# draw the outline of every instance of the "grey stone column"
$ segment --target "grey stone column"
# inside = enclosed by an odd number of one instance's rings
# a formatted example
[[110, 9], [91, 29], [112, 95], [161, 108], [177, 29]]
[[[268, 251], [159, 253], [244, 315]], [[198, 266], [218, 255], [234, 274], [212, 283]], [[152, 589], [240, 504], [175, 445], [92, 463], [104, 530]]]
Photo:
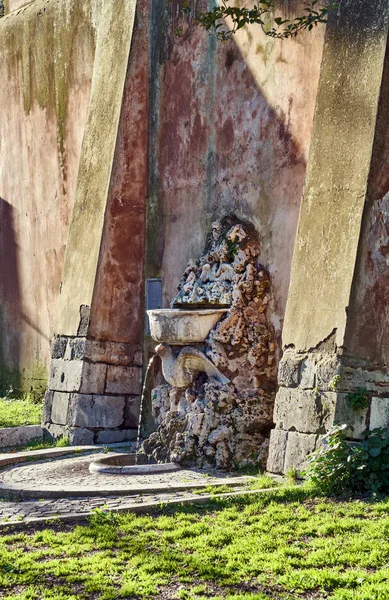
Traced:
[[[387, 374], [387, 357], [381, 355], [372, 360], [372, 353], [361, 351], [354, 338], [358, 329], [358, 291], [364, 283], [361, 253], [368, 232], [365, 225], [371, 200], [371, 190], [379, 175], [374, 167], [376, 152], [387, 132], [379, 128], [380, 114], [387, 111], [382, 92], [388, 29], [388, 2], [381, 0], [371, 3], [360, 0], [343, 0], [337, 13], [331, 15], [327, 28], [308, 166], [292, 266], [291, 279], [283, 332], [284, 355], [280, 364], [274, 417], [275, 427], [271, 434], [268, 471], [283, 473], [301, 467], [308, 453], [314, 450], [320, 437], [335, 422], [348, 424], [348, 437], [358, 440], [368, 427], [383, 422], [377, 415], [383, 414], [382, 399], [389, 395], [389, 378]], [[361, 389], [369, 401], [369, 407], [362, 411], [351, 410], [348, 393]], [[369, 346], [379, 348], [378, 336]], [[371, 276], [377, 280], [378, 271]]]

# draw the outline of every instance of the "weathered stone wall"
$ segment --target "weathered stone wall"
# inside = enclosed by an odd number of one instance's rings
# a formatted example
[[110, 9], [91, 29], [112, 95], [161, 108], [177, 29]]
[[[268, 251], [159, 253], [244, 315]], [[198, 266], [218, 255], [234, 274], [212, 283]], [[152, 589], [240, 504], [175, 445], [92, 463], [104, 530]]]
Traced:
[[372, 364], [380, 365], [389, 364], [389, 307], [388, 303], [389, 275], [388, 265], [389, 241], [389, 145], [387, 112], [389, 108], [389, 51], [387, 47], [384, 65], [372, 158], [370, 170], [366, 200], [352, 292], [350, 300], [350, 317], [345, 344], [351, 353]]
[[[190, 256], [199, 254], [212, 220], [231, 212], [254, 223], [262, 241], [261, 262], [270, 270], [274, 294], [269, 314], [279, 338], [286, 299], [293, 242], [308, 150], [323, 38], [323, 29], [288, 42], [274, 42], [255, 29], [240, 33], [228, 45], [217, 44], [215, 38], [177, 16], [179, 3], [138, 1], [136, 27], [127, 71], [129, 44], [114, 47], [129, 21], [101, 20], [101, 11], [112, 9], [111, 0], [55, 0], [27, 2], [9, 0], [0, 27], [2, 54], [0, 100], [4, 108], [0, 128], [2, 147], [0, 165], [1, 229], [0, 233], [1, 385], [22, 387], [22, 374], [43, 383], [50, 358], [50, 341], [55, 333], [45, 420], [51, 427], [88, 429], [85, 439], [101, 440], [100, 430], [107, 427], [116, 440], [132, 427], [139, 403], [143, 326], [143, 271], [147, 169], [149, 181], [147, 276], [163, 276], [164, 303], [173, 296], [181, 272]], [[120, 405], [121, 423], [91, 422], [87, 428], [78, 411], [78, 402], [84, 415], [103, 398], [108, 407], [111, 400], [131, 407], [131, 426]], [[117, 16], [134, 6], [128, 0], [117, 2]], [[95, 63], [96, 41], [100, 26], [107, 27], [100, 40], [100, 55]], [[176, 25], [184, 25], [183, 37], [175, 36]], [[149, 157], [147, 164], [147, 139], [150, 122]], [[82, 439], [82, 432], [74, 432], [74, 439]], [[148, 39], [152, 44], [148, 66]], [[91, 86], [92, 98], [87, 117]]]
[[[98, 33], [89, 112], [83, 143], [76, 197], [68, 239], [61, 292], [59, 297], [48, 392], [46, 396], [44, 422], [55, 437], [68, 430], [71, 443], [78, 444], [117, 442], [136, 437], [142, 379], [143, 303], [143, 269], [145, 217], [145, 199], [147, 191], [147, 151], [148, 47], [146, 43], [148, 23], [148, 3], [144, 1], [124, 0], [119, 4], [109, 0], [103, 3]], [[134, 29], [136, 6], [137, 17]]]
[[53, 342], [49, 384], [49, 390], [46, 394], [43, 421], [49, 432], [54, 438], [67, 434], [71, 444], [115, 443], [135, 438], [138, 424], [139, 403], [142, 381], [142, 353], [139, 346], [124, 343], [106, 342], [97, 342], [86, 339], [87, 328], [76, 337], [57, 336]]
[[4, 0], [5, 10], [6, 14], [22, 8], [30, 4], [36, 0]]
[[[383, 294], [387, 278], [386, 246], [387, 240], [385, 203], [387, 162], [387, 64], [384, 70], [387, 43], [389, 10], [386, 2], [368, 3], [363, 1], [345, 0], [339, 12], [332, 14], [327, 29], [309, 161], [292, 267], [292, 273], [283, 332], [284, 355], [280, 365], [274, 418], [276, 427], [271, 436], [268, 467], [271, 471], [282, 472], [301, 467], [308, 453], [316, 447], [319, 437], [335, 423], [346, 423], [349, 439], [360, 439], [368, 428], [389, 425], [387, 330], [388, 324], [387, 303]], [[362, 393], [368, 403], [367, 409], [353, 411], [350, 393]]]
[[[0, 90], [4, 118], [0, 126], [2, 143], [0, 189], [1, 204], [0, 257], [1, 338], [0, 347], [0, 392], [10, 388], [46, 387], [50, 360], [50, 344], [55, 333], [49, 383], [50, 391], [61, 393], [61, 408], [51, 420], [52, 393], [47, 396], [45, 419], [48, 425], [62, 426], [72, 392], [102, 395], [125, 396], [126, 407], [133, 400], [131, 425], [124, 413], [116, 428], [136, 428], [142, 367], [141, 354], [144, 321], [143, 308], [143, 275], [145, 204], [147, 176], [148, 82], [148, 0], [137, 2], [137, 36], [131, 38], [136, 3], [131, 0], [111, 1], [36, 0], [28, 6], [20, 8], [13, 2], [6, 4], [6, 11], [15, 10], [3, 19], [0, 28], [0, 42], [4, 51], [0, 68], [5, 85]], [[95, 381], [101, 381], [101, 363], [105, 361], [106, 380], [96, 388]], [[58, 338], [69, 349], [58, 357]], [[128, 389], [128, 366], [137, 383]], [[92, 439], [98, 425], [91, 421]], [[94, 342], [96, 353], [89, 353]], [[81, 348], [89, 343], [87, 353]], [[55, 407], [60, 398], [57, 393]]]
[[95, 41], [99, 2], [95, 0], [36, 0], [33, 4], [0, 19], [0, 102], [2, 116], [0, 122], [0, 306], [0, 393], [10, 387], [27, 389], [46, 385], [51, 342], [69, 224], [77, 180], [80, 152], [87, 112], [95, 49]]
[[[147, 277], [163, 277], [163, 305], [167, 306], [175, 294], [179, 279], [189, 259], [200, 254], [212, 222], [223, 215], [232, 213], [253, 223], [261, 239], [261, 262], [269, 270], [273, 288], [272, 320], [279, 338], [281, 332], [289, 281], [290, 267], [310, 138], [325, 28], [321, 27], [294, 40], [278, 41], [266, 37], [259, 27], [254, 26], [240, 32], [228, 43], [218, 43], [213, 36], [179, 17], [179, 1], [170, 2], [152, 2], [151, 22], [150, 153], [149, 182]], [[281, 3], [283, 15], [297, 14], [304, 3]], [[179, 38], [174, 31], [182, 25], [183, 33]], [[206, 7], [206, 2], [195, 2], [196, 6]]]

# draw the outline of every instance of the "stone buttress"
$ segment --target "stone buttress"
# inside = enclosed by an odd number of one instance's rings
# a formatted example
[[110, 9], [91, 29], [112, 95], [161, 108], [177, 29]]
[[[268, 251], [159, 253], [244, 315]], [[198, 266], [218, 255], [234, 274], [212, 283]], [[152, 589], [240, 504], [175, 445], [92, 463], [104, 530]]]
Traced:
[[[327, 27], [310, 152], [295, 247], [283, 333], [284, 354], [279, 366], [278, 385], [274, 414], [275, 429], [271, 433], [268, 468], [271, 472], [282, 473], [303, 468], [307, 455], [317, 447], [321, 436], [335, 424], [347, 424], [346, 436], [350, 441], [364, 438], [366, 430], [389, 425], [389, 409], [388, 286], [388, 175], [387, 122], [389, 69], [387, 53], [387, 41], [389, 10], [387, 2], [379, 1], [374, 3], [346, 0], [330, 18]], [[365, 399], [366, 407], [355, 410], [352, 398], [358, 393]]]
[[[52, 436], [68, 435], [71, 445], [118, 442], [136, 438], [142, 379], [142, 350], [144, 323], [144, 294], [143, 269], [145, 218], [145, 200], [147, 191], [148, 85], [148, 21], [146, 0], [124, 0], [120, 2], [104, 0], [100, 17], [89, 111], [81, 156], [76, 196], [70, 227], [53, 341], [48, 390], [45, 402], [43, 422]], [[138, 17], [134, 28], [135, 9]]]

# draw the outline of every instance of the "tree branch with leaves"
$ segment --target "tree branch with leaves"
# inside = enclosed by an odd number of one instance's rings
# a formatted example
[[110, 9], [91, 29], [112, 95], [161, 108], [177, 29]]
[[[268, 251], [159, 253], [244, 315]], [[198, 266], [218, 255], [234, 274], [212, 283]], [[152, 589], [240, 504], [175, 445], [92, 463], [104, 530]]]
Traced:
[[[300, 32], [306, 30], [310, 31], [317, 25], [326, 23], [329, 12], [337, 8], [337, 4], [333, 2], [324, 0], [324, 4], [317, 0], [305, 1], [302, 13], [293, 19], [284, 19], [280, 17], [274, 17], [274, 11], [277, 7], [277, 0], [259, 0], [251, 7], [242, 7], [231, 5], [231, 0], [220, 0], [220, 4], [210, 11], [195, 12], [194, 16], [196, 21], [208, 31], [214, 31], [218, 39], [222, 41], [228, 40], [239, 30], [248, 25], [259, 24], [267, 36], [278, 39], [284, 39], [297, 36]], [[185, 0], [183, 8], [184, 13], [189, 13], [193, 10], [190, 4], [190, 0]], [[231, 24], [230, 28], [226, 31], [224, 19], [228, 19]]]

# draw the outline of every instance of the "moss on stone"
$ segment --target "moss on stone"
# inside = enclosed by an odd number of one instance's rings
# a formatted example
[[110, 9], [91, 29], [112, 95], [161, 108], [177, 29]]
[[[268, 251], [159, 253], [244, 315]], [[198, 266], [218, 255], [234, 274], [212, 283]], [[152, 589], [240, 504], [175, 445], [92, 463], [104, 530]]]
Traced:
[[35, 401], [43, 397], [47, 387], [47, 380], [48, 376], [47, 372], [47, 368], [43, 365], [36, 361], [31, 367], [23, 372], [20, 378], [20, 393], [22, 397], [30, 397]]
[[9, 393], [19, 389], [20, 385], [20, 373], [16, 370], [12, 370], [2, 361], [0, 361], [0, 397], [8, 395]]
[[36, 362], [29, 368], [21, 372], [17, 369], [10, 369], [3, 360], [0, 360], [0, 397], [11, 395], [16, 398], [29, 397], [35, 400], [43, 397], [45, 391], [47, 386], [47, 368], [41, 364]]
[[[56, 114], [58, 132], [58, 148], [63, 162], [66, 122], [68, 114], [68, 102], [74, 65], [73, 54], [75, 48], [89, 45], [95, 48], [95, 17], [97, 0], [89, 0], [81, 3], [74, 0], [38, 0], [21, 11], [16, 11], [2, 20], [0, 28], [0, 52], [8, 67], [8, 79], [11, 84], [15, 79], [15, 73], [21, 73], [24, 109], [28, 116], [35, 102], [49, 114]], [[78, 36], [82, 38], [82, 44], [74, 43]]]

